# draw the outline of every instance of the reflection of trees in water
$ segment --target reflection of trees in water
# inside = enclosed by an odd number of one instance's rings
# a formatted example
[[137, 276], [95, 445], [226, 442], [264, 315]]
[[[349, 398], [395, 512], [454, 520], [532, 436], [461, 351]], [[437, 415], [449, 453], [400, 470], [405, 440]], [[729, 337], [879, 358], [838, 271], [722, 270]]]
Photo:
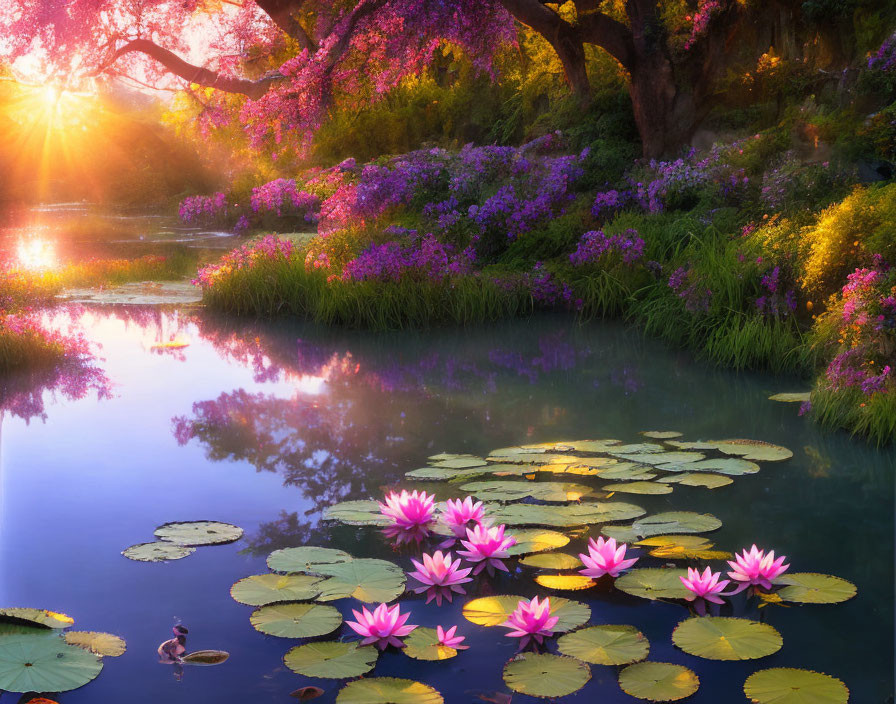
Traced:
[[98, 398], [109, 398], [111, 394], [111, 385], [103, 370], [94, 365], [94, 359], [83, 357], [63, 361], [59, 365], [7, 376], [0, 380], [0, 419], [5, 415], [20, 418], [28, 422], [33, 418], [46, 419], [46, 404], [47, 396], [63, 398], [67, 400], [78, 400], [93, 394]]

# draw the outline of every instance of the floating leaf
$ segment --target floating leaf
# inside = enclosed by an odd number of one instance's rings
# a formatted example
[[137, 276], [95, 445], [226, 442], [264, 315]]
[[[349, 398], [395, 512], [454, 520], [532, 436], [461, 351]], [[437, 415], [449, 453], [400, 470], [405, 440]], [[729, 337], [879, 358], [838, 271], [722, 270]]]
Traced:
[[304, 686], [290, 693], [290, 696], [296, 698], [300, 701], [307, 701], [318, 698], [325, 693], [322, 688], [315, 686]]
[[[497, 626], [506, 621], [516, 608], [521, 600], [528, 601], [525, 597], [509, 595], [501, 595], [474, 599], [463, 606], [463, 614], [465, 618], [476, 625], [487, 626]], [[556, 616], [560, 619], [553, 630], [558, 633], [569, 631], [582, 625], [590, 619], [590, 608], [585, 604], [559, 597], [552, 597], [550, 599], [550, 611], [552, 616]]]
[[0, 610], [0, 618], [26, 622], [49, 628], [58, 629], [68, 628], [74, 624], [74, 619], [65, 614], [42, 609], [28, 608], [5, 608]]
[[662, 452], [655, 452], [635, 454], [622, 454], [614, 453], [614, 456], [629, 461], [653, 465], [680, 464], [685, 464], [699, 461], [705, 458], [704, 454], [696, 452], [681, 451], [677, 452], [667, 451]]
[[720, 474], [685, 472], [687, 473], [669, 475], [658, 480], [663, 483], [677, 483], [683, 485], [701, 487], [712, 489], [729, 485], [735, 481], [728, 476]]
[[564, 474], [576, 476], [596, 476], [600, 475], [603, 466], [616, 460], [607, 460], [607, 462], [599, 464], [595, 462], [568, 464], [561, 465], [557, 464], [540, 465], [535, 468], [538, 472], [556, 474]]
[[535, 582], [540, 585], [549, 589], [574, 591], [586, 589], [592, 587], [596, 583], [590, 578], [582, 575], [544, 574], [535, 576]]
[[469, 456], [471, 457], [461, 457], [434, 462], [432, 466], [439, 468], [454, 469], [464, 469], [483, 466], [487, 464], [483, 458]]
[[788, 403], [804, 403], [810, 401], [810, 392], [780, 392], [769, 397], [769, 400]]
[[389, 525], [390, 519], [380, 513], [379, 503], [372, 500], [356, 500], [338, 503], [327, 507], [323, 515], [324, 520], [334, 520], [349, 525], [369, 525], [382, 526]]
[[230, 658], [229, 652], [218, 650], [201, 650], [189, 653], [183, 656], [183, 661], [188, 664], [196, 666], [212, 666], [221, 664]]
[[659, 470], [674, 472], [715, 472], [726, 475], [737, 476], [758, 473], [759, 465], [741, 458], [714, 458], [696, 462], [663, 464], [656, 466]]
[[687, 577], [687, 570], [657, 568], [643, 568], [632, 570], [616, 579], [615, 584], [616, 588], [626, 593], [651, 600], [660, 599], [684, 599], [691, 594], [682, 584], [680, 577]]
[[788, 573], [776, 579], [774, 584], [787, 585], [776, 593], [783, 601], [818, 604], [828, 604], [844, 602], [854, 597], [857, 591], [856, 586], [844, 579], [831, 575], [812, 573]]
[[243, 604], [254, 606], [261, 606], [277, 602], [309, 600], [318, 596], [319, 591], [316, 587], [323, 579], [302, 574], [294, 575], [261, 574], [244, 578], [235, 583], [230, 590], [231, 597], [236, 601]]
[[489, 506], [490, 517], [496, 522], [514, 526], [520, 525], [572, 526], [625, 520], [641, 516], [646, 512], [641, 507], [621, 502], [589, 502], [585, 503], [556, 506], [549, 506], [529, 504], [516, 504]]
[[514, 530], [511, 534], [518, 542], [508, 550], [510, 555], [521, 555], [546, 551], [566, 546], [570, 542], [570, 538], [565, 534], [552, 530], [536, 528], [537, 529], [528, 529]]
[[69, 631], [64, 634], [64, 641], [70, 645], [83, 648], [99, 656], [116, 657], [123, 655], [126, 651], [126, 642], [118, 636], [112, 634], [99, 632]]
[[677, 431], [643, 431], [639, 434], [652, 439], [670, 439], [679, 437], [683, 434]]
[[511, 464], [499, 464], [459, 470], [431, 467], [425, 467], [409, 471], [404, 475], [410, 479], [422, 481], [458, 481], [486, 475], [512, 475], [519, 476], [532, 470], [525, 465]]
[[349, 682], [338, 694], [335, 704], [443, 704], [443, 698], [434, 688], [422, 683], [406, 679], [386, 677], [373, 677]]
[[672, 493], [673, 488], [665, 484], [655, 483], [647, 481], [635, 481], [608, 484], [601, 487], [604, 491], [636, 494], [653, 495], [658, 495]]
[[547, 553], [535, 554], [524, 557], [520, 560], [520, 564], [525, 566], [543, 569], [556, 569], [560, 570], [569, 569], [575, 569], [582, 566], [581, 561], [575, 556], [563, 553], [549, 552]]
[[617, 542], [626, 543], [634, 543], [641, 537], [633, 531], [631, 525], [606, 525], [601, 528], [601, 533], [607, 537], [614, 538]]
[[637, 519], [632, 525], [632, 531], [644, 537], [669, 533], [696, 533], [711, 532], [722, 526], [721, 520], [710, 514], [703, 514], [681, 511], [679, 512], [665, 512]]
[[338, 679], [358, 677], [370, 671], [376, 663], [379, 652], [374, 646], [360, 646], [357, 641], [345, 642], [331, 641], [309, 643], [291, 648], [284, 657], [285, 665], [298, 674], [311, 677]]
[[603, 479], [614, 480], [648, 481], [655, 478], [658, 475], [651, 471], [654, 468], [646, 465], [629, 462], [619, 463], [619, 464], [600, 469], [598, 476]]
[[572, 658], [550, 654], [522, 653], [511, 660], [505, 665], [503, 675], [505, 684], [514, 691], [531, 696], [549, 698], [565, 696], [581, 689], [591, 678], [590, 668], [583, 663]]
[[320, 591], [318, 599], [322, 601], [331, 601], [336, 599], [352, 597], [366, 603], [379, 602], [390, 602], [405, 592], [405, 573], [399, 566], [387, 561], [378, 559], [364, 558], [348, 562], [319, 565], [314, 568], [314, 574], [330, 577], [316, 586]]
[[41, 626], [35, 623], [19, 622], [6, 622], [0, 621], [0, 638], [11, 635], [26, 635], [52, 637], [57, 637], [58, 633], [55, 630], [45, 626]]
[[699, 688], [699, 679], [694, 672], [683, 666], [669, 663], [653, 662], [640, 662], [624, 668], [619, 675], [619, 683], [622, 690], [631, 696], [657, 702], [677, 701], [693, 694]]
[[185, 546], [200, 546], [224, 544], [234, 542], [242, 537], [243, 533], [242, 528], [231, 524], [213, 521], [191, 521], [189, 522], [175, 522], [163, 524], [154, 531], [154, 535], [161, 540]]
[[788, 668], [772, 668], [759, 671], [748, 677], [744, 685], [745, 695], [755, 704], [847, 704], [849, 697], [849, 691], [842, 681], [829, 675], [808, 670]]
[[528, 498], [549, 502], [556, 502], [577, 501], [592, 491], [590, 487], [579, 484], [559, 482], [492, 481], [480, 481], [463, 484], [460, 489], [486, 501], [500, 501], [505, 502], [518, 501]]
[[564, 654], [592, 664], [605, 665], [624, 665], [644, 660], [648, 655], [650, 647], [648, 640], [635, 627], [628, 625], [600, 625], [579, 630], [561, 637], [557, 643], [559, 651]]
[[747, 460], [762, 461], [782, 461], [790, 458], [794, 455], [789, 449], [762, 441], [742, 439], [727, 439], [725, 440], [716, 440], [689, 442], [670, 440], [669, 444], [682, 449], [691, 449], [698, 450], [715, 449], [725, 454], [740, 456]]
[[[547, 448], [538, 446], [517, 446], [513, 447], [500, 448], [492, 451], [489, 456], [507, 456], [520, 455], [541, 454], [546, 452]], [[433, 459], [432, 457], [428, 459]]]
[[690, 618], [680, 623], [673, 632], [672, 637], [674, 644], [691, 655], [714, 660], [745, 660], [762, 658], [777, 652], [782, 646], [783, 642], [779, 633], [770, 625], [747, 619], [726, 617], [705, 616]]
[[732, 557], [729, 552], [711, 550], [714, 544], [701, 536], [691, 535], [668, 535], [666, 536], [658, 536], [640, 540], [635, 544], [642, 546], [653, 547], [649, 554], [655, 557], [670, 559], [701, 559], [705, 560], [720, 559], [728, 559]]
[[349, 553], [337, 549], [312, 546], [302, 546], [277, 550], [271, 553], [267, 559], [267, 565], [272, 571], [289, 573], [309, 571], [319, 565], [347, 562], [353, 559]]
[[436, 661], [445, 660], [455, 657], [458, 652], [455, 648], [442, 645], [439, 641], [437, 630], [433, 628], [417, 627], [404, 640], [405, 647], [402, 651], [410, 657], [421, 660]]
[[563, 443], [573, 449], [571, 450], [582, 452], [601, 453], [618, 448], [622, 446], [619, 440], [609, 439], [603, 440], [594, 440], [574, 441]]
[[60, 638], [45, 638], [26, 635], [14, 635], [0, 639], [0, 690], [15, 692], [62, 692], [79, 688], [94, 679], [104, 667], [100, 658], [87, 650], [70, 645]]
[[124, 550], [121, 554], [127, 558], [135, 561], [154, 562], [165, 562], [171, 560], [175, 560], [184, 558], [195, 552], [195, 548], [162, 541], [153, 542], [134, 545]]
[[459, 459], [468, 459], [476, 456], [469, 454], [441, 453], [438, 454], [429, 456], [427, 459], [433, 461], [443, 461]]
[[254, 611], [250, 618], [251, 625], [260, 632], [279, 637], [300, 638], [324, 635], [332, 632], [342, 624], [342, 616], [338, 610], [331, 606], [311, 603], [286, 603], [263, 606]]

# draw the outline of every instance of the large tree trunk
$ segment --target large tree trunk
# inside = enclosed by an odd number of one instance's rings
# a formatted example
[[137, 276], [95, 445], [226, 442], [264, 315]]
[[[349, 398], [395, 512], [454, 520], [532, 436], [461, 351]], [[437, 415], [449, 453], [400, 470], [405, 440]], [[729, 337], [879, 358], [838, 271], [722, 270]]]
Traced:
[[585, 52], [583, 43], [576, 36], [562, 36], [550, 41], [562, 64], [566, 80], [572, 92], [584, 104], [590, 103], [592, 92], [587, 70]]

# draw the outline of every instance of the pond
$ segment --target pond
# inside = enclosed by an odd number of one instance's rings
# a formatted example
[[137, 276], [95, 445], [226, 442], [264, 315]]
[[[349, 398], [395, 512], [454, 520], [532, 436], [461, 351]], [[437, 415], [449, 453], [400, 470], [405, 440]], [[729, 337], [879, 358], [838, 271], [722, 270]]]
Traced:
[[[748, 605], [744, 595], [732, 599], [734, 614], [761, 618], [782, 633], [783, 649], [761, 660], [731, 663], [700, 659], [675, 648], [669, 636], [688, 613], [681, 603], [647, 601], [607, 588], [552, 593], [533, 584], [533, 570], [509, 561], [511, 573], [468, 584], [471, 594], [555, 594], [589, 603], [594, 624], [632, 624], [650, 641], [650, 659], [685, 664], [701, 678], [693, 702], [742, 702], [745, 677], [766, 667], [800, 667], [828, 673], [846, 682], [853, 702], [884, 704], [893, 694], [894, 455], [839, 435], [822, 434], [797, 414], [797, 405], [767, 401], [770, 393], [801, 388], [798, 380], [716, 370], [614, 323], [577, 324], [567, 317], [546, 317], [478, 328], [378, 335], [287, 323], [226, 322], [204, 314], [144, 307], [71, 307], [58, 312], [99, 345], [105, 379], [33, 381], [5, 380], [3, 401], [0, 605], [48, 608], [72, 615], [78, 629], [116, 633], [129, 643], [125, 656], [109, 659], [93, 683], [58, 696], [60, 702], [283, 702], [298, 687], [314, 683], [326, 691], [318, 701], [332, 703], [342, 682], [301, 677], [285, 667], [281, 658], [299, 640], [262, 635], [249, 624], [252, 608], [233, 601], [228, 590], [240, 577], [267, 572], [265, 557], [275, 549], [306, 544], [342, 548], [357, 557], [385, 557], [408, 569], [415, 548], [392, 548], [377, 528], [344, 526], [321, 520], [322, 509], [338, 501], [378, 497], [437, 452], [486, 454], [497, 447], [593, 437], [643, 443], [642, 430], [678, 430], [688, 439], [747, 437], [787, 446], [795, 454], [718, 489], [682, 486], [663, 496], [615, 495], [652, 513], [677, 509], [713, 513], [724, 525], [708, 536], [718, 549], [734, 551], [756, 543], [788, 556], [793, 571], [833, 573], [858, 585], [858, 597], [837, 605]], [[381, 655], [374, 674], [418, 679], [438, 689], [448, 702], [496, 701], [494, 692], [506, 692], [501, 669], [517, 649], [502, 629], [476, 627], [461, 616], [462, 597], [440, 607], [410, 593], [400, 602], [412, 611], [411, 624], [457, 626], [471, 648], [444, 662], [416, 661], [393, 649]], [[204, 519], [234, 523], [246, 531], [239, 542], [199, 548], [186, 558], [165, 563], [132, 562], [120, 554], [130, 545], [153, 540], [153, 530], [164, 522]], [[231, 657], [223, 666], [186, 668], [181, 680], [157, 661], [156, 648], [178, 621], [189, 627], [189, 649], [226, 649]], [[590, 683], [563, 701], [636, 702], [619, 689], [617, 667], [593, 665]], [[359, 602], [342, 598], [334, 603], [348, 618]], [[641, 552], [643, 565], [662, 566], [666, 561]], [[336, 636], [354, 637], [344, 624]], [[513, 702], [538, 701], [517, 693]], [[571, 478], [600, 486], [589, 477]]]

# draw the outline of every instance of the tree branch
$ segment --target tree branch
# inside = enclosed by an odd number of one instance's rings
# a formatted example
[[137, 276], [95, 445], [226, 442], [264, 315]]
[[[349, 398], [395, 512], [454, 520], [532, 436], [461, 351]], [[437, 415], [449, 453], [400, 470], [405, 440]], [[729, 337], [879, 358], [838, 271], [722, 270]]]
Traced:
[[278, 28], [290, 37], [296, 40], [302, 48], [312, 53], [316, 51], [318, 46], [299, 21], [296, 16], [303, 4], [303, 0], [255, 0], [257, 6], [266, 13]]

